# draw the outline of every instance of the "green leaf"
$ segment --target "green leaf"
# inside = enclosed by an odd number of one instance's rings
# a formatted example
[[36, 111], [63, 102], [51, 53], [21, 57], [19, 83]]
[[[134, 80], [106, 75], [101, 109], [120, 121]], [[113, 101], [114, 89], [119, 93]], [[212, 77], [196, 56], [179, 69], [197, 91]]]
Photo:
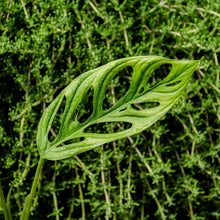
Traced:
[[[37, 138], [37, 143], [39, 151], [41, 157], [46, 159], [53, 160], [63, 159], [92, 149], [103, 144], [119, 139], [133, 135], [143, 131], [154, 123], [168, 111], [183, 93], [186, 86], [200, 61], [175, 60], [154, 56], [140, 56], [121, 59], [109, 63], [93, 70], [87, 72], [74, 79], [55, 99], [44, 112], [39, 123]], [[124, 69], [132, 66], [133, 71], [131, 74], [130, 84], [125, 93], [115, 104], [107, 109], [103, 109], [106, 92], [114, 77]], [[151, 87], [149, 87], [149, 79], [158, 68], [165, 64], [170, 64], [172, 67], [168, 75], [159, 82]], [[110, 122], [128, 125], [124, 130], [115, 132], [105, 133], [101, 131], [92, 132], [94, 127], [104, 123], [110, 123]], [[86, 99], [92, 103], [90, 107], [92, 110], [90, 117], [83, 121], [80, 121], [80, 112], [82, 104]], [[61, 117], [58, 134], [54, 140], [49, 140], [49, 135], [52, 124], [58, 113]], [[141, 103], [151, 104], [139, 109], [134, 107]], [[92, 90], [93, 99], [88, 97]], [[65, 102], [65, 106], [63, 112], [61, 107]]]

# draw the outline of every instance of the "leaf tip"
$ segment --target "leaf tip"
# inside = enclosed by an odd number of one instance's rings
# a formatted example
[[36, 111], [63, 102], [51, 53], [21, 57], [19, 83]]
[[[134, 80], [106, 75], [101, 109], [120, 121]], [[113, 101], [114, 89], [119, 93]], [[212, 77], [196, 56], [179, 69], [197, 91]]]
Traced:
[[200, 60], [192, 60], [191, 62], [193, 67], [194, 65], [196, 71], [197, 68], [198, 70], [198, 68], [200, 64]]

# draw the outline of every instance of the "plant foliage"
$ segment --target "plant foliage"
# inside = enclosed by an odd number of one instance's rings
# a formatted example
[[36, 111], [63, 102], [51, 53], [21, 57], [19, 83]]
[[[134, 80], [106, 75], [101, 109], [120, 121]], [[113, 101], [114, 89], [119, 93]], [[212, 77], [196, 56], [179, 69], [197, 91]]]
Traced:
[[[86, 72], [77, 78], [59, 94], [56, 98], [44, 112], [41, 119], [38, 130], [37, 141], [39, 152], [42, 158], [53, 160], [63, 159], [89, 150], [108, 142], [133, 135], [142, 131], [150, 126], [166, 113], [181, 96], [193, 72], [198, 65], [198, 61], [184, 61], [172, 60], [165, 58], [153, 56], [148, 56], [144, 57], [134, 57], [117, 60], [93, 70]], [[131, 77], [130, 85], [124, 96], [114, 105], [107, 109], [103, 109], [105, 96], [108, 85], [118, 72], [130, 66], [133, 70]], [[106, 134], [93, 132], [90, 131], [86, 132], [90, 126], [106, 122], [122, 122], [129, 123], [131, 126], [123, 131]], [[78, 117], [80, 114], [78, 107], [84, 100], [90, 87], [93, 91], [92, 112], [88, 119], [81, 123], [79, 122]], [[156, 69], [163, 64], [171, 64], [172, 68], [169, 74], [161, 81], [151, 87], [147, 84], [151, 75], [158, 70]], [[58, 113], [62, 114], [59, 131], [57, 137], [51, 143], [49, 140], [49, 133], [54, 119]], [[134, 109], [131, 105], [136, 105], [142, 103], [157, 103], [157, 105], [143, 109]], [[63, 112], [57, 113], [64, 100], [65, 98], [65, 104]], [[61, 146], [61, 144], [72, 140], [73, 143], [68, 143]]]
[[[220, 47], [220, 7], [219, 0], [203, 0], [197, 1], [175, 0], [166, 1], [150, 0], [85, 0], [55, 0], [37, 0], [5, 1], [0, 2], [0, 140], [0, 181], [6, 202], [10, 202], [13, 218], [17, 219], [21, 214], [26, 196], [29, 194], [39, 157], [36, 141], [37, 130], [41, 116], [47, 107], [67, 85], [83, 73], [115, 60], [126, 57], [155, 55], [177, 60], [201, 60], [199, 68], [195, 71], [182, 96], [165, 115], [148, 129], [138, 134], [117, 140], [81, 154], [58, 161], [44, 160], [43, 169], [33, 205], [31, 209], [35, 219], [61, 219], [68, 220], [91, 219], [122, 220], [171, 219], [218, 220], [220, 216], [220, 107], [220, 71], [219, 67]], [[103, 110], [108, 110], [124, 97], [129, 88], [132, 69], [127, 67], [116, 75], [108, 85], [103, 103]], [[109, 134], [129, 129], [131, 125], [120, 121], [115, 122], [96, 123], [85, 128], [85, 133]], [[83, 124], [94, 110], [92, 102], [94, 92], [91, 86], [83, 100], [78, 106], [77, 115], [73, 114], [72, 122], [76, 119]], [[65, 96], [54, 119], [48, 137], [50, 142], [54, 141], [59, 132], [66, 100]], [[163, 79], [160, 73], [168, 74], [169, 66], [165, 64], [156, 69], [156, 75], [149, 79], [149, 86]], [[150, 106], [157, 106], [158, 102], [131, 104], [132, 109], [145, 109]], [[61, 143], [57, 148], [71, 144], [70, 140]], [[4, 212], [0, 206], [0, 220]], [[78, 142], [84, 139], [74, 138]]]

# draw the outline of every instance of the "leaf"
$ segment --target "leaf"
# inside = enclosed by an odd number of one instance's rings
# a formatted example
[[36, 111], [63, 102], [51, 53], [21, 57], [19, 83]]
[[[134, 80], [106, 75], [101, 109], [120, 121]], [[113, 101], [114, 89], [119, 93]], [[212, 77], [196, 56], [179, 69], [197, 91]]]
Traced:
[[[46, 159], [53, 160], [63, 159], [92, 149], [103, 144], [141, 132], [153, 124], [160, 118], [170, 109], [183, 93], [186, 86], [200, 61], [175, 60], [154, 56], [140, 56], [121, 59], [109, 63], [100, 67], [87, 72], [74, 79], [55, 99], [44, 112], [39, 123], [37, 135], [37, 143], [39, 151], [41, 157]], [[106, 96], [106, 92], [115, 76], [127, 67], [132, 67], [133, 71], [130, 78], [130, 84], [126, 90], [125, 94], [113, 105], [106, 109], [103, 108], [103, 103]], [[164, 64], [170, 64], [172, 68], [168, 75], [150, 88], [148, 80], [157, 69]], [[61, 116], [58, 133], [55, 139], [51, 141], [48, 138], [52, 126], [57, 116]], [[114, 130], [107, 126], [109, 133], [103, 132], [100, 126], [104, 124], [109, 125], [109, 122], [123, 124], [127, 124], [124, 129]], [[62, 102], [66, 102], [61, 113], [57, 114]], [[94, 131], [95, 126], [99, 127], [98, 132]], [[85, 120], [78, 120], [83, 117]], [[93, 112], [88, 114], [89, 110]], [[87, 104], [90, 103], [90, 108]]]

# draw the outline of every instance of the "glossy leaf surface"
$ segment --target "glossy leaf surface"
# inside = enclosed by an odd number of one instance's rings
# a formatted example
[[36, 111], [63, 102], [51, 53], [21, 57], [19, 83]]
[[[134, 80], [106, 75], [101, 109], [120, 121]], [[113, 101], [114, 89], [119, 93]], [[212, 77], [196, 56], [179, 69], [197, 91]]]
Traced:
[[[53, 160], [63, 159], [92, 149], [103, 144], [139, 133], [149, 127], [165, 114], [182, 95], [186, 86], [200, 61], [175, 60], [154, 56], [141, 56], [139, 57], [133, 57], [117, 60], [87, 72], [74, 79], [55, 99], [48, 107], [43, 114], [39, 124], [37, 136], [37, 143], [39, 151], [41, 157], [46, 159]], [[104, 102], [108, 88], [115, 76], [128, 67], [131, 72], [129, 84], [123, 96], [113, 105], [108, 108], [104, 108]], [[159, 68], [166, 64], [170, 64], [172, 67], [168, 75], [156, 84], [149, 86], [149, 80], [153, 73]], [[109, 132], [111, 133], [102, 132], [101, 127], [99, 132], [94, 132], [93, 128], [101, 124], [110, 122], [117, 123], [123, 123], [126, 125], [124, 130]], [[56, 138], [53, 140], [49, 140], [49, 134], [54, 120], [57, 114], [61, 115], [60, 123]], [[84, 101], [91, 103], [85, 110], [84, 119], [81, 115], [79, 111]], [[87, 114], [87, 110], [92, 112]], [[156, 79], [158, 74], [155, 74]]]

